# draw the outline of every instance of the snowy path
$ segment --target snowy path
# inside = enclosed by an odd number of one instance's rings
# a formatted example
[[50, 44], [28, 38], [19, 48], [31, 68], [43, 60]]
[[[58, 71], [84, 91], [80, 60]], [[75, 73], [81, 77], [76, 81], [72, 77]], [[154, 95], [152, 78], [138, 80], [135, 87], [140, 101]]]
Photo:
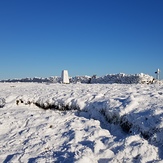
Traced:
[[[47, 84], [19, 83], [0, 83], [0, 99], [5, 99], [6, 103], [4, 107], [0, 108], [0, 162], [60, 162], [91, 162], [96, 163], [115, 162], [139, 162], [158, 161], [163, 159], [162, 150], [162, 129], [163, 87], [158, 85], [120, 85], [116, 84], [110, 85], [95, 85], [73, 84], [67, 85], [55, 84], [45, 85]], [[78, 109], [81, 111], [75, 110], [68, 111], [46, 110], [41, 109], [35, 105], [36, 103], [45, 108], [50, 106], [60, 106], [57, 108], [62, 110], [65, 106], [67, 109]], [[133, 124], [128, 129], [128, 134], [120, 129], [126, 125], [119, 120]], [[143, 134], [152, 137], [147, 140], [143, 139]], [[107, 123], [111, 120], [112, 124]]]

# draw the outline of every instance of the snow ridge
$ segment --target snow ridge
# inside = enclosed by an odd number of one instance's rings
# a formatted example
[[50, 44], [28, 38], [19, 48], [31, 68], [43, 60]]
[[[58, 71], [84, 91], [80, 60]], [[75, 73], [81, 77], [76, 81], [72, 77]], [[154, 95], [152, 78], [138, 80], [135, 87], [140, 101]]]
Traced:
[[[125, 84], [137, 84], [141, 83], [142, 84], [147, 83], [145, 84], [150, 84], [158, 82], [158, 81], [153, 78], [152, 76], [145, 74], [141, 73], [139, 74], [129, 75], [122, 73], [118, 74], [111, 74], [100, 77], [95, 76], [97, 75], [89, 76], [80, 76], [70, 77], [70, 83], [82, 83], [93, 84], [97, 83], [102, 84], [110, 84], [114, 83]], [[0, 82], [29, 82], [46, 83], [61, 83], [61, 77], [55, 76], [51, 76], [53, 77], [45, 78], [41, 78], [37, 77], [31, 78], [15, 79], [1, 80]]]
[[[100, 118], [99, 117], [99, 112], [103, 115], [109, 123], [120, 125], [125, 132], [132, 134], [139, 134], [152, 143], [157, 143], [163, 144], [163, 140], [160, 136], [163, 132], [162, 128], [160, 128], [158, 123], [163, 124], [163, 120], [157, 118], [157, 113], [156, 116], [153, 112], [153, 108], [146, 108], [139, 113], [138, 114], [139, 107], [143, 105], [142, 97], [140, 97], [132, 93], [125, 97], [121, 98], [113, 98], [109, 99], [104, 96], [104, 94], [97, 94], [92, 95], [88, 93], [84, 92], [80, 94], [74, 96], [75, 92], [72, 93], [62, 94], [55, 96], [51, 98], [51, 95], [49, 98], [44, 96], [35, 98], [27, 98], [26, 96], [22, 96], [21, 98], [16, 100], [16, 105], [22, 104], [29, 105], [33, 104], [41, 108], [46, 110], [48, 109], [64, 111], [65, 110], [78, 110], [87, 112], [90, 116], [96, 119]], [[158, 92], [158, 95], [156, 96], [162, 97], [162, 93]], [[64, 88], [68, 88], [67, 84], [66, 86], [62, 85]], [[142, 116], [141, 114], [142, 113], [146, 116]], [[155, 107], [158, 110], [158, 107]], [[154, 106], [150, 106], [150, 107], [154, 107]], [[75, 85], [70, 85], [73, 86]]]

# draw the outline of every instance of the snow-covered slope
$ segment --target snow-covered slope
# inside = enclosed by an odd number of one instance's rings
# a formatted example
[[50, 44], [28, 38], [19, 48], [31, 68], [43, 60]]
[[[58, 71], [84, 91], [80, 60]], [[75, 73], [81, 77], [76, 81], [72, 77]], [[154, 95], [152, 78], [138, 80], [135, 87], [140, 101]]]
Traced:
[[26, 83], [0, 83], [0, 150], [0, 161], [3, 162], [98, 162], [102, 163], [109, 162], [144, 162], [153, 161], [160, 162], [163, 158], [163, 117], [163, 85], [158, 84], [148, 85], [134, 84], [130, 85], [120, 84], [72, 84], [66, 85], [62, 84]]

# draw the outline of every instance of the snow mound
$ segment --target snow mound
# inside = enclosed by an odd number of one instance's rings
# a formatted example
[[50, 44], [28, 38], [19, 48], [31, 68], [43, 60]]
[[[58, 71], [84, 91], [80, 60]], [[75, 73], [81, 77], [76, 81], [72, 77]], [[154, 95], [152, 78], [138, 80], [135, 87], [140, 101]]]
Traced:
[[140, 73], [142, 74], [129, 75], [123, 74], [125, 73], [121, 73], [119, 74], [115, 74], [107, 75], [103, 77], [100, 77], [91, 79], [91, 83], [113, 83], [128, 84], [135, 84], [142, 83], [140, 84], [148, 83], [146, 84], [153, 83], [154, 79], [153, 77], [146, 74]]
[[79, 76], [71, 78], [71, 82], [74, 83], [89, 83], [96, 84], [94, 83], [103, 84], [110, 84], [114, 83], [125, 84], [146, 84], [144, 83], [149, 84], [151, 84], [156, 82], [152, 76], [145, 74], [141, 73], [139, 74], [129, 75], [122, 73], [118, 73], [120, 74], [109, 74], [101, 77], [97, 77], [96, 75], [91, 76], [93, 77], [87, 76]]

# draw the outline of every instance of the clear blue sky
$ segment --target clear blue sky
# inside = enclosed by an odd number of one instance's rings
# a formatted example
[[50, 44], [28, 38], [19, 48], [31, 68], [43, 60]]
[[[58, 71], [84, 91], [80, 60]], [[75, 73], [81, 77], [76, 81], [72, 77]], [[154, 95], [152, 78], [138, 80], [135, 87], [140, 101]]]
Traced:
[[63, 69], [67, 69], [70, 76], [81, 75], [91, 75], [95, 74], [101, 76], [108, 74], [113, 74], [122, 72], [127, 74], [144, 73], [155, 76], [154, 72], [159, 68], [163, 71], [163, 0], [0, 0], [0, 79], [34, 77], [36, 76], [41, 77], [60, 76]]

